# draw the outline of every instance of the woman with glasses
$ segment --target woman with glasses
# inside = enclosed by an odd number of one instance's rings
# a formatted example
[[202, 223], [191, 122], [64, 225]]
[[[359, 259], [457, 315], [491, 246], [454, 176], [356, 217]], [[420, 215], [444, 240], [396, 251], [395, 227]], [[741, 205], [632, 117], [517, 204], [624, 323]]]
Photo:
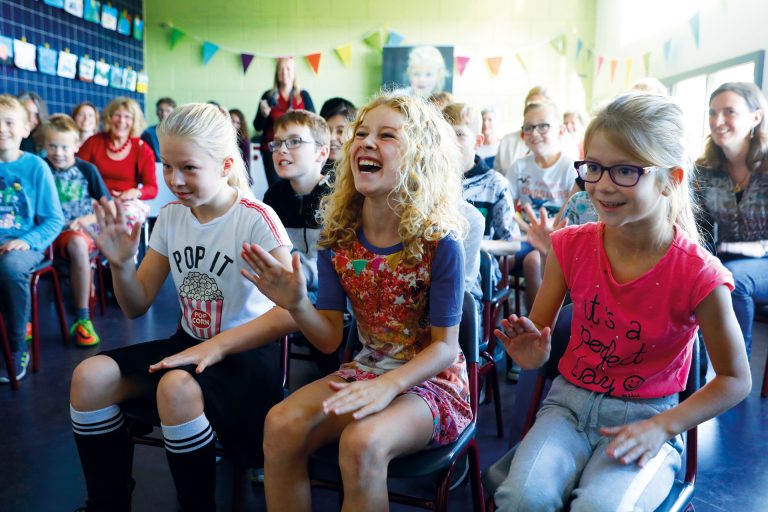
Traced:
[[261, 133], [261, 153], [267, 181], [270, 186], [279, 179], [274, 167], [271, 152], [267, 146], [274, 136], [274, 122], [286, 112], [292, 110], [305, 110], [315, 113], [315, 108], [309, 93], [301, 88], [296, 76], [294, 59], [290, 57], [277, 59], [273, 88], [267, 91], [262, 95], [253, 125], [256, 131]]
[[698, 190], [705, 215], [705, 223], [716, 227], [713, 232], [717, 255], [734, 275], [735, 287], [732, 296], [734, 309], [744, 336], [747, 352], [751, 352], [752, 331], [755, 306], [768, 304], [768, 257], [765, 252], [768, 238], [768, 218], [765, 213], [768, 208], [768, 126], [765, 116], [768, 105], [762, 92], [753, 83], [731, 82], [722, 85], [710, 95], [709, 121], [711, 132], [706, 144], [704, 154], [697, 162], [701, 169], [698, 178]]

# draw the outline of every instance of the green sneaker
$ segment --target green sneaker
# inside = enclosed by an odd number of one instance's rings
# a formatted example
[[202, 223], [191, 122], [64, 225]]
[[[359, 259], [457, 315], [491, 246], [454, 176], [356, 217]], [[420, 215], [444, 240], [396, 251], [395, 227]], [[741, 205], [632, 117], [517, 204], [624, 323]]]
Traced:
[[93, 324], [90, 319], [81, 319], [76, 321], [70, 330], [70, 335], [77, 346], [86, 347], [91, 347], [100, 343], [100, 338], [96, 332]]

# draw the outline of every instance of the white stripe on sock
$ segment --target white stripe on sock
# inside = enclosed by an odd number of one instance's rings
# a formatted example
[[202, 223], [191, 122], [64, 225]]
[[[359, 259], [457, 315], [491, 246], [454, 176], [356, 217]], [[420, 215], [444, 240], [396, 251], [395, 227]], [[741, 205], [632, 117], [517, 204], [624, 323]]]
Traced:
[[166, 449], [173, 453], [186, 453], [201, 448], [213, 440], [213, 432], [205, 414], [201, 414], [200, 416], [183, 424], [171, 426], [161, 424], [162, 431]]
[[70, 415], [74, 432], [81, 435], [96, 435], [105, 434], [118, 429], [124, 424], [124, 420], [121, 409], [118, 405], [111, 405], [107, 407], [93, 411], [77, 411], [70, 403]]

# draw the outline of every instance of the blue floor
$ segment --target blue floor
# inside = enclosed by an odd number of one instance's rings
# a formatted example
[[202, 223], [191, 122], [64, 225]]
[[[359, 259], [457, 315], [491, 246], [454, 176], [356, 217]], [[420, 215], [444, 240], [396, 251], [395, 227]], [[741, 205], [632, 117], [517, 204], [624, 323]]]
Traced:
[[[64, 347], [60, 340], [55, 316], [44, 295], [42, 313], [42, 366], [40, 372], [25, 377], [18, 392], [11, 392], [6, 385], [0, 391], [0, 511], [70, 511], [84, 503], [84, 484], [72, 437], [68, 414], [68, 391], [71, 371], [77, 363], [98, 350]], [[759, 394], [768, 343], [768, 326], [760, 324], [756, 326], [752, 364], [754, 385], [751, 395], [734, 409], [702, 426], [699, 431], [699, 472], [694, 501], [695, 509], [700, 512], [744, 511], [768, 511], [768, 398], [761, 400]], [[103, 341], [102, 346], [111, 348], [143, 340], [166, 336], [175, 329], [178, 312], [172, 287], [167, 282], [156, 305], [142, 318], [132, 321], [126, 319], [114, 303], [109, 304], [106, 317], [96, 316], [95, 323]], [[137, 485], [134, 495], [134, 511], [176, 511], [174, 490], [162, 450], [146, 447], [136, 447], [134, 473]], [[492, 405], [482, 405], [478, 422], [478, 438], [484, 468], [506, 451], [510, 438], [496, 439]], [[218, 494], [221, 511], [230, 509], [229, 465], [225, 462], [220, 465]], [[313, 490], [314, 510], [338, 510], [336, 493], [324, 490]], [[470, 486], [464, 485], [452, 493], [450, 511], [471, 511]], [[262, 487], [253, 484], [246, 492], [247, 511], [265, 511]], [[504, 383], [502, 387], [507, 430], [512, 423], [512, 409], [516, 386]], [[313, 367], [298, 361], [292, 365], [292, 383], [312, 376]], [[409, 487], [426, 487], [429, 482], [408, 482]], [[414, 510], [406, 507], [393, 506], [391, 510]]]

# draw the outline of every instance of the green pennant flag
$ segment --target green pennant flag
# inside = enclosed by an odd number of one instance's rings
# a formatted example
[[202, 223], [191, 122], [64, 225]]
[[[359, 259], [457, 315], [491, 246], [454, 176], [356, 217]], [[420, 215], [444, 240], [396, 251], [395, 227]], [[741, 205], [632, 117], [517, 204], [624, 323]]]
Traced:
[[383, 47], [384, 43], [384, 31], [380, 29], [365, 37], [364, 40], [365, 44], [374, 50], [381, 51]]
[[643, 55], [644, 65], [644, 70], [645, 76], [649, 76], [650, 64], [650, 62], [652, 54], [651, 52], [647, 52]]
[[359, 277], [361, 273], [367, 265], [368, 261], [363, 259], [356, 259], [352, 261], [353, 268], [355, 272], [355, 275]]
[[171, 27], [170, 40], [170, 48], [173, 49], [179, 40], [182, 39], [185, 34], [185, 32], [181, 30], [176, 27]]

